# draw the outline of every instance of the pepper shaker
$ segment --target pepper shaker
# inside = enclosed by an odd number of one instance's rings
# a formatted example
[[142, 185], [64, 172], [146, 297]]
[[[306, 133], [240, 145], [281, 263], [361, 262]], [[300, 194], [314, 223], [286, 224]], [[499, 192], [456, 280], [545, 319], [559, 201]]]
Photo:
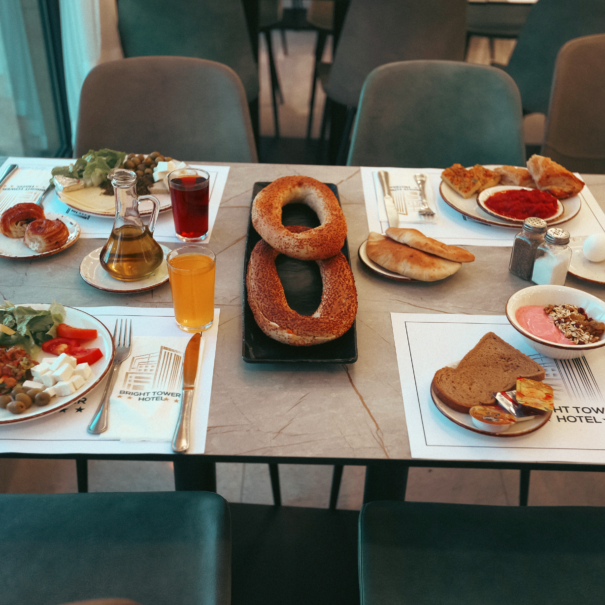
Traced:
[[524, 222], [522, 231], [516, 235], [514, 242], [509, 265], [509, 271], [515, 275], [529, 281], [532, 277], [535, 259], [538, 247], [544, 240], [544, 234], [547, 228], [547, 224], [545, 220], [535, 217], [528, 217]]
[[572, 256], [572, 251], [568, 244], [570, 240], [570, 234], [565, 230], [558, 228], [552, 228], [547, 231], [544, 242], [537, 247], [536, 258], [532, 274], [532, 281], [540, 285], [564, 285]]

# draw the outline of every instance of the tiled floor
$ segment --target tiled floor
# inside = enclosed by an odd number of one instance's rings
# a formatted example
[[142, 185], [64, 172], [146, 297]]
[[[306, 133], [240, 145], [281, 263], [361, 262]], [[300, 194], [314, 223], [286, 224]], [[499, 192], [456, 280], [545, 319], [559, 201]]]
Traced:
[[[518, 471], [414, 468], [410, 471], [407, 494], [408, 500], [503, 505], [515, 505], [518, 500]], [[305, 137], [315, 36], [313, 32], [288, 32], [288, 56], [283, 54], [278, 34], [273, 34], [277, 61], [285, 102], [280, 108], [280, 123], [283, 137]], [[68, 460], [20, 460], [0, 459], [0, 492], [43, 493], [76, 492], [75, 462]], [[171, 464], [159, 462], [133, 462], [91, 461], [89, 465], [90, 491], [165, 491], [175, 489]], [[605, 476], [598, 473], [533, 472], [531, 481], [530, 505], [605, 505]], [[284, 505], [327, 507], [333, 467], [314, 465], [280, 465], [282, 496]], [[218, 464], [218, 491], [231, 502], [272, 503], [272, 498], [267, 464]], [[365, 468], [349, 466], [345, 468], [339, 499], [339, 508], [359, 509], [362, 503]], [[266, 52], [261, 44], [261, 131], [266, 136], [273, 135], [273, 122], [268, 83], [268, 66]], [[480, 63], [488, 63], [489, 53], [486, 39], [472, 38], [467, 60]], [[503, 40], [496, 43], [496, 61], [506, 63], [515, 43]], [[315, 129], [317, 132], [323, 103], [323, 93], [318, 91]]]

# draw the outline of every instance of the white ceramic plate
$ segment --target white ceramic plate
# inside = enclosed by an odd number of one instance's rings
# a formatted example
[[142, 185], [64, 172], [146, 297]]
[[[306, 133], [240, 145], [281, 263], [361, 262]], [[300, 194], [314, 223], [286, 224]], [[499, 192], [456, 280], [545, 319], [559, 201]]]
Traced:
[[[486, 203], [489, 198], [495, 194], [504, 191], [516, 190], [518, 191], [522, 190], [531, 191], [529, 188], [514, 186], [508, 186], [497, 186], [486, 189], [479, 194], [477, 198], [477, 202], [482, 210], [494, 217], [503, 219], [507, 221], [516, 223], [518, 225], [522, 225], [525, 219], [517, 219], [505, 216], [489, 208]], [[557, 210], [555, 214], [545, 220], [549, 225], [561, 217], [564, 211], [564, 207], [561, 201], [557, 200]]]
[[[451, 207], [464, 216], [481, 223], [515, 229], [519, 229], [519, 224], [512, 222], [508, 219], [498, 218], [497, 216], [486, 213], [477, 203], [477, 194], [466, 199], [461, 196], [446, 183], [442, 181], [440, 185], [440, 194], [444, 201]], [[581, 208], [581, 194], [562, 201], [564, 212], [558, 219], [549, 223], [552, 226], [563, 224], [576, 216], [579, 212]], [[491, 169], [497, 166], [487, 165], [486, 168]]]
[[498, 433], [490, 432], [481, 430], [473, 424], [471, 415], [455, 411], [440, 400], [431, 383], [431, 397], [436, 407], [443, 415], [456, 424], [461, 427], [474, 432], [492, 437], [517, 437], [531, 433], [541, 428], [547, 423], [553, 412], [540, 416], [535, 416], [533, 419], [515, 423], [508, 430]]
[[95, 288], [106, 291], [119, 293], [124, 292], [130, 293], [147, 291], [156, 288], [169, 280], [166, 258], [171, 251], [168, 247], [161, 246], [164, 253], [164, 260], [153, 275], [144, 279], [130, 282], [117, 280], [111, 277], [102, 267], [99, 259], [102, 248], [98, 248], [93, 251], [82, 260], [80, 267], [80, 274], [83, 280]]
[[[89, 314], [71, 307], [65, 307], [66, 316], [64, 322], [74, 327], [96, 329], [98, 336], [95, 340], [83, 341], [83, 346], [87, 348], [99, 348], [104, 356], [98, 361], [91, 365], [93, 376], [87, 380], [81, 388], [69, 396], [52, 398], [50, 404], [44, 407], [33, 405], [22, 414], [16, 415], [9, 412], [5, 409], [0, 408], [0, 426], [32, 420], [57, 412], [74, 403], [100, 383], [110, 368], [114, 357], [115, 350], [112, 336], [104, 324]], [[38, 310], [48, 309], [49, 304], [24, 304]], [[56, 357], [47, 353], [41, 352], [37, 355], [37, 360]]]
[[570, 274], [578, 278], [594, 283], [601, 284], [605, 284], [605, 261], [598, 263], [591, 262], [586, 259], [583, 254], [583, 246], [584, 242], [588, 236], [580, 236], [576, 237], [571, 237], [570, 246], [572, 250], [572, 257], [569, 269]]
[[418, 281], [416, 280], [388, 270], [382, 267], [370, 259], [366, 251], [367, 239], [361, 245], [358, 251], [358, 255], [363, 264], [376, 273], [384, 277], [398, 281], [407, 282]]
[[63, 246], [47, 252], [35, 252], [25, 245], [22, 238], [8, 238], [0, 233], [0, 257], [12, 259], [21, 259], [40, 258], [50, 256], [58, 253], [70, 247], [79, 239], [81, 231], [80, 227], [76, 221], [66, 216], [50, 212], [46, 212], [45, 217], [51, 220], [59, 219], [67, 226], [69, 233], [69, 237]]

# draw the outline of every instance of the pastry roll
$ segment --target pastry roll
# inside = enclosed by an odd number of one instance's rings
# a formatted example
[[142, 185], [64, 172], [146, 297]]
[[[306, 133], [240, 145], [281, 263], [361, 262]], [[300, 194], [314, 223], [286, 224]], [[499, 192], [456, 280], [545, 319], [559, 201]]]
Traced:
[[19, 238], [24, 237], [27, 226], [33, 221], [44, 218], [44, 212], [42, 208], [36, 204], [30, 203], [19, 203], [7, 209], [0, 217], [0, 232], [7, 237], [12, 238]]
[[31, 249], [36, 252], [45, 252], [57, 249], [63, 245], [67, 240], [69, 236], [69, 231], [66, 225], [60, 220], [39, 219], [32, 222], [27, 226], [24, 237], [24, 243]]

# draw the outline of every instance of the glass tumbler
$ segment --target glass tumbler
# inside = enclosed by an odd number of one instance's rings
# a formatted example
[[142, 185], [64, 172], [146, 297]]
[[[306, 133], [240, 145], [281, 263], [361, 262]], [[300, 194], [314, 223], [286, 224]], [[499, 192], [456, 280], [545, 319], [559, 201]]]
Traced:
[[179, 239], [185, 242], [197, 242], [202, 241], [208, 236], [209, 224], [208, 212], [209, 208], [209, 174], [203, 170], [191, 168], [184, 168], [172, 172], [167, 176], [170, 193], [176, 234]]

